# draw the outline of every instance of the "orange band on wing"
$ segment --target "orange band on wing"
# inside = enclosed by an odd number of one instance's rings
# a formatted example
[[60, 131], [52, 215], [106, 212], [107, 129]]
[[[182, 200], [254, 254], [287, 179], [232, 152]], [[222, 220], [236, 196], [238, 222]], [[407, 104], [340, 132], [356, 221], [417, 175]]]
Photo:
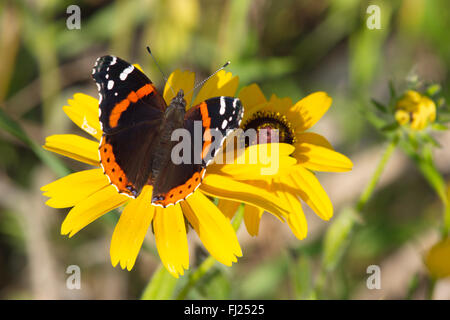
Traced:
[[155, 90], [154, 86], [150, 84], [146, 84], [135, 92], [131, 91], [126, 98], [116, 104], [112, 110], [109, 119], [109, 124], [112, 129], [117, 126], [119, 120], [122, 113], [127, 110], [131, 103], [136, 103], [140, 99], [150, 94]]
[[104, 170], [104, 174], [108, 176], [110, 183], [117, 187], [118, 191], [121, 193], [125, 193], [130, 196], [134, 197], [136, 194], [132, 191], [135, 191], [133, 186], [131, 182], [129, 182], [124, 172], [117, 163], [114, 154], [112, 145], [106, 142], [104, 137], [101, 141], [99, 148], [101, 164]]
[[160, 200], [156, 200], [152, 203], [159, 205], [163, 205], [161, 206], [166, 207], [169, 205], [177, 203], [179, 201], [184, 200], [194, 192], [201, 183], [206, 169], [203, 169], [199, 172], [195, 172], [192, 177], [188, 180], [182, 185], [171, 189], [168, 193], [164, 195], [164, 199]]
[[206, 158], [207, 154], [208, 153], [212, 138], [210, 133], [210, 129], [211, 119], [208, 112], [207, 105], [204, 101], [200, 105], [200, 110], [202, 118], [202, 122], [204, 129], [205, 127], [204, 138], [204, 142], [202, 150], [201, 158], [204, 159]]

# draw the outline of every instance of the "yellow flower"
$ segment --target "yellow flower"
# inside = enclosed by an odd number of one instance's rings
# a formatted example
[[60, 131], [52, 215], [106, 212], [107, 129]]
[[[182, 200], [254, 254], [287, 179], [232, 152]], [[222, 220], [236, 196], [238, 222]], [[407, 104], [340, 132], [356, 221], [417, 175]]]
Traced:
[[425, 259], [425, 263], [429, 272], [433, 278], [439, 279], [440, 278], [444, 278], [450, 276], [450, 238], [446, 238], [438, 242], [430, 249], [426, 255]]
[[[100, 167], [98, 148], [102, 133], [98, 117], [98, 99], [77, 92], [63, 109], [70, 119], [82, 129], [96, 139], [95, 141], [76, 135], [69, 134], [53, 135], [46, 138], [44, 148], [98, 168], [73, 173], [40, 188], [49, 199], [46, 204], [54, 208], [65, 208], [72, 207], [61, 227], [61, 233], [70, 237], [104, 214], [114, 209], [125, 205], [113, 234], [110, 249], [111, 262], [114, 267], [118, 264], [125, 269], [132, 270], [150, 224], [153, 223], [156, 244], [162, 263], [173, 276], [177, 277], [189, 267], [188, 246], [186, 235], [185, 218], [196, 231], [205, 247], [217, 261], [229, 266], [242, 254], [236, 235], [230, 223], [216, 206], [208, 199], [207, 195], [250, 204], [279, 215], [287, 214], [286, 208], [277, 202], [277, 198], [264, 189], [235, 180], [233, 176], [216, 174], [206, 174], [201, 187], [185, 200], [173, 206], [162, 208], [151, 205], [152, 186], [146, 186], [137, 198], [133, 199], [118, 193], [108, 180]], [[222, 70], [209, 80], [200, 90], [193, 105], [213, 96], [234, 96], [238, 83], [238, 77]], [[182, 72], [177, 70], [170, 75], [164, 90], [163, 97], [168, 104], [173, 97], [172, 88], [175, 93], [182, 88], [187, 94], [185, 98], [188, 106], [191, 106], [194, 72]]]
[[423, 95], [416, 91], [408, 90], [398, 101], [396, 105], [395, 120], [401, 125], [410, 124], [411, 129], [419, 131], [424, 129], [428, 124], [434, 122], [436, 118], [436, 106], [434, 102], [428, 97]]
[[[290, 98], [279, 98], [274, 95], [268, 101], [257, 85], [253, 84], [242, 89], [239, 96], [245, 109], [245, 113], [241, 125], [244, 130], [251, 129], [278, 129], [280, 146], [287, 145], [291, 149], [284, 147], [280, 149], [280, 156], [291, 154], [295, 162], [286, 168], [287, 160], [276, 175], [270, 176], [262, 176], [256, 180], [249, 177], [246, 173], [248, 169], [247, 165], [224, 166], [219, 169], [222, 173], [231, 175], [237, 179], [270, 191], [276, 194], [280, 202], [288, 206], [290, 212], [286, 215], [274, 215], [282, 221], [286, 220], [295, 236], [301, 240], [307, 236], [307, 224], [299, 198], [310, 206], [318, 216], [324, 220], [329, 220], [333, 214], [333, 206], [328, 196], [312, 171], [346, 172], [352, 169], [353, 164], [347, 157], [333, 150], [331, 144], [321, 135], [311, 132], [304, 132], [313, 126], [323, 115], [331, 105], [332, 99], [324, 92], [313, 93], [293, 104]], [[249, 234], [254, 235], [258, 234], [260, 220], [263, 212], [262, 208], [246, 205], [244, 215], [244, 221]], [[219, 207], [228, 217], [232, 217], [238, 204], [220, 199]]]

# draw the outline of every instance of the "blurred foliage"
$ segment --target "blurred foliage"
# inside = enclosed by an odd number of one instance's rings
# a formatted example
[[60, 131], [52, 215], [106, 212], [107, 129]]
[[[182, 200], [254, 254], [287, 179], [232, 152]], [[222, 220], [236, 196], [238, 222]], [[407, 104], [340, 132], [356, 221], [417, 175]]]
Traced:
[[[76, 3], [81, 9], [81, 30], [69, 30], [66, 26], [68, 0], [3, 0], [0, 4], [0, 192], [0, 298], [37, 297], [83, 298], [138, 298], [144, 292], [145, 298], [174, 298], [189, 279], [192, 269], [175, 285], [163, 270], [156, 271], [158, 259], [154, 249], [142, 251], [132, 272], [111, 268], [108, 249], [115, 214], [99, 219], [70, 241], [59, 236], [59, 226], [67, 210], [46, 209], [38, 187], [68, 171], [80, 170], [81, 166], [73, 161], [54, 157], [39, 148], [47, 134], [72, 132], [75, 128], [65, 116], [61, 108], [74, 93], [83, 92], [96, 96], [96, 89], [89, 73], [96, 58], [105, 54], [114, 54], [141, 65], [157, 87], [163, 88], [163, 77], [145, 51], [148, 44], [166, 74], [177, 68], [194, 70], [199, 81], [230, 59], [229, 71], [239, 76], [241, 87], [256, 81], [267, 95], [289, 96], [295, 101], [312, 91], [327, 91], [333, 98], [333, 106], [317, 129], [330, 138], [334, 147], [345, 154], [356, 154], [378, 144], [383, 138], [371, 125], [370, 100], [387, 101], [390, 94], [388, 82], [403, 92], [406, 76], [412, 72], [428, 83], [437, 82], [442, 86], [441, 95], [449, 102], [450, 31], [450, 3], [446, 0], [381, 0], [377, 1], [339, 0], [225, 0], [221, 1], [191, 0], [81, 0]], [[322, 232], [304, 241], [291, 241], [274, 249], [264, 247], [273, 235], [264, 233], [258, 236], [261, 246], [243, 246], [244, 256], [231, 268], [215, 265], [186, 297], [191, 298], [303, 299], [317, 298], [311, 284], [324, 253], [333, 276], [324, 279], [322, 297], [342, 299], [354, 297], [358, 287], [365, 284], [367, 265], [380, 263], [394, 251], [439, 224], [439, 201], [416, 170], [411, 170], [398, 181], [377, 192], [368, 204], [362, 228], [356, 230], [341, 264], [334, 268], [334, 260], [338, 258], [336, 239], [344, 241], [347, 228], [336, 230], [333, 237], [326, 239]], [[33, 281], [45, 252], [51, 254], [57, 290], [51, 291]], [[69, 292], [64, 288], [65, 266], [75, 262], [82, 266], [85, 290], [80, 293]], [[381, 30], [369, 30], [366, 25], [368, 4], [378, 4], [381, 9]], [[154, 271], [156, 280], [165, 285], [165, 291], [157, 292], [146, 283]], [[408, 292], [420, 286], [415, 277], [404, 291], [405, 298], [414, 294]], [[200, 247], [196, 252], [191, 268], [195, 269], [204, 256]], [[355, 221], [337, 217], [344, 225]], [[327, 253], [320, 252], [323, 244]], [[39, 243], [52, 249], [38, 247]], [[43, 211], [45, 218], [36, 214]]]

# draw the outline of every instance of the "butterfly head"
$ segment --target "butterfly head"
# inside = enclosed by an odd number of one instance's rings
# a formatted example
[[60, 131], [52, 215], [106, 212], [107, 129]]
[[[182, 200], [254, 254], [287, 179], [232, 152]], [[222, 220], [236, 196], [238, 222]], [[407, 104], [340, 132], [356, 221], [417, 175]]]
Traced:
[[169, 120], [171, 123], [176, 124], [175, 127], [177, 127], [181, 126], [184, 120], [186, 102], [184, 98], [184, 94], [183, 90], [180, 89], [176, 96], [172, 99], [169, 106], [168, 107], [165, 111], [165, 118]]
[[177, 94], [171, 101], [170, 106], [177, 109], [182, 109], [184, 110], [186, 106], [186, 102], [184, 98], [184, 91], [181, 89], [180, 89]]

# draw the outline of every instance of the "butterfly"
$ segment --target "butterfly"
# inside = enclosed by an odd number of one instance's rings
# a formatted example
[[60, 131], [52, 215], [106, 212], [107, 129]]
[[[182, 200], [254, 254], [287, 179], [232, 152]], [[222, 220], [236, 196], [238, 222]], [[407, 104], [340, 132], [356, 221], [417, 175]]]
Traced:
[[[100, 163], [106, 176], [119, 193], [135, 198], [139, 195], [145, 185], [153, 186], [151, 203], [156, 206], [167, 207], [185, 199], [199, 187], [205, 175], [206, 168], [225, 140], [214, 141], [212, 131], [218, 132], [224, 137], [235, 129], [239, 127], [244, 111], [241, 101], [237, 98], [222, 96], [208, 99], [186, 111], [186, 102], [182, 89], [178, 92], [168, 105], [147, 76], [133, 65], [115, 56], [107, 55], [97, 59], [92, 72], [99, 94], [99, 117], [103, 133], [99, 146]], [[194, 138], [196, 127], [201, 129], [200, 141], [192, 141], [186, 154], [187, 161], [173, 161], [172, 150], [178, 142], [172, 140], [172, 134], [175, 130], [184, 129]], [[216, 147], [213, 151], [213, 141]]]

